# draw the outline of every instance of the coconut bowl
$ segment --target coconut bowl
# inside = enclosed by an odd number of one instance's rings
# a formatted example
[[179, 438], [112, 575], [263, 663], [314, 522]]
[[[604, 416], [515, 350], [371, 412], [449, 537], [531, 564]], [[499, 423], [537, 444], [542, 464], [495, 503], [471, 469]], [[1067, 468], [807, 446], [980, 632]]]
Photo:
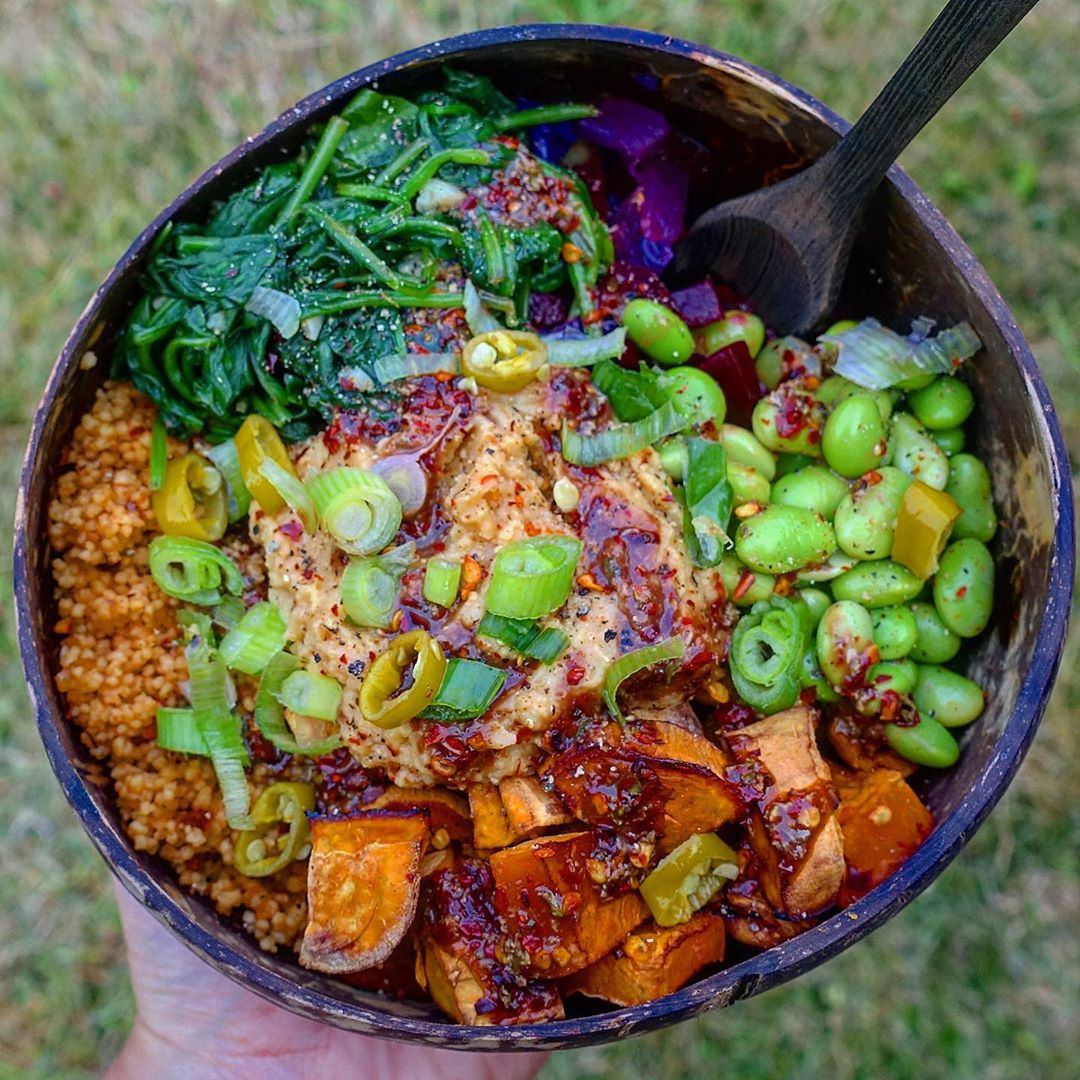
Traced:
[[170, 220], [200, 220], [213, 202], [251, 180], [266, 164], [295, 155], [311, 125], [323, 122], [364, 85], [403, 95], [434, 86], [445, 63], [495, 77], [503, 89], [542, 99], [591, 99], [600, 91], [630, 97], [664, 111], [674, 126], [717, 148], [720, 167], [707, 189], [692, 193], [702, 206], [780, 179], [819, 157], [849, 126], [813, 97], [754, 65], [695, 44], [636, 30], [576, 25], [536, 25], [483, 31], [405, 52], [347, 75], [298, 103], [199, 177], [145, 228], [94, 294], [56, 361], [35, 418], [19, 489], [14, 561], [19, 643], [37, 723], [54, 771], [89, 836], [125, 888], [204, 961], [262, 997], [301, 1015], [361, 1033], [442, 1047], [494, 1051], [568, 1048], [614, 1040], [660, 1028], [782, 984], [852, 946], [915, 899], [957, 855], [1005, 791], [1031, 742], [1048, 699], [1065, 638], [1074, 568], [1073, 512], [1068, 461], [1049, 394], [1012, 314], [972, 253], [918, 187], [898, 167], [891, 170], [866, 217], [847, 277], [840, 307], [903, 329], [915, 315], [929, 315], [944, 325], [968, 319], [986, 346], [967, 371], [977, 400], [974, 451], [989, 465], [1002, 524], [993, 543], [999, 581], [992, 625], [964, 654], [968, 672], [989, 691], [985, 715], [965, 731], [958, 765], [928, 779], [921, 791], [938, 821], [932, 835], [898, 871], [858, 902], [784, 944], [742, 960], [645, 1006], [572, 1014], [562, 1022], [502, 1028], [452, 1025], [429, 1004], [393, 1001], [301, 968], [286, 955], [270, 955], [202, 899], [184, 893], [164, 862], [134, 849], [122, 826], [110, 788], [102, 783], [66, 713], [54, 680], [58, 654], [46, 517], [62, 449], [104, 378], [108, 363], [83, 364], [89, 350], [107, 359], [111, 340], [137, 295], [137, 279], [156, 236]]

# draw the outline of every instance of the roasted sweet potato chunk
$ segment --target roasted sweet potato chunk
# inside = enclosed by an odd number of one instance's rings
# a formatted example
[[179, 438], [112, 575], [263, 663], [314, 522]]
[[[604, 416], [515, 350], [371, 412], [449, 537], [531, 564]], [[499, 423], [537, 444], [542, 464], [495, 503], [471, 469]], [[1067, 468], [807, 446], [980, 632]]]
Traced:
[[539, 982], [514, 972], [506, 961], [512, 949], [507, 927], [494, 908], [494, 882], [488, 862], [480, 859], [460, 859], [452, 868], [436, 873], [425, 886], [417, 976], [441, 1010], [456, 1022], [483, 1025], [535, 1022], [563, 1018], [563, 1006], [558, 990], [551, 982]]
[[559, 797], [555, 793], [546, 791], [536, 777], [509, 777], [500, 781], [498, 788], [510, 830], [516, 839], [528, 838], [558, 826], [566, 824], [573, 820]]
[[582, 969], [605, 955], [648, 916], [648, 909], [638, 892], [632, 890], [612, 899], [604, 899], [596, 882], [606, 871], [605, 859], [594, 832], [577, 832], [527, 841], [491, 855], [491, 870], [496, 884], [495, 904], [528, 958], [524, 969], [541, 978], [556, 978]]
[[461, 795], [442, 788], [421, 788], [391, 787], [370, 804], [371, 809], [420, 809], [427, 813], [433, 838], [441, 828], [446, 832], [450, 840], [466, 841], [472, 838], [472, 823], [467, 800]]
[[418, 811], [373, 810], [345, 818], [315, 818], [311, 824], [312, 849], [308, 871], [309, 921], [300, 947], [300, 963], [308, 968], [336, 974], [361, 971], [384, 962], [404, 937], [415, 915], [420, 889], [420, 865], [430, 834], [426, 815]]
[[837, 816], [842, 831], [847, 873], [840, 895], [840, 904], [850, 904], [886, 879], [919, 847], [932, 830], [934, 823], [933, 816], [900, 774], [892, 770], [881, 769], [845, 778], [840, 784], [841, 801]]
[[763, 766], [771, 780], [758, 802], [770, 844], [776, 849], [782, 869], [782, 901], [787, 914], [797, 917], [818, 912], [835, 902], [844, 874], [843, 839], [834, 811], [836, 797], [828, 768], [818, 750], [815, 734], [815, 714], [808, 707], [795, 707], [728, 734], [727, 739], [740, 763], [754, 767]]
[[567, 978], [563, 985], [565, 993], [576, 992], [626, 1007], [642, 1004], [676, 991], [706, 965], [723, 961], [725, 942], [724, 920], [722, 916], [700, 911], [684, 924], [662, 929], [652, 921], [633, 933], [617, 948], [590, 966]]
[[469, 807], [472, 819], [473, 843], [477, 849], [487, 851], [506, 847], [512, 845], [518, 838], [513, 833], [497, 784], [472, 784], [468, 790]]

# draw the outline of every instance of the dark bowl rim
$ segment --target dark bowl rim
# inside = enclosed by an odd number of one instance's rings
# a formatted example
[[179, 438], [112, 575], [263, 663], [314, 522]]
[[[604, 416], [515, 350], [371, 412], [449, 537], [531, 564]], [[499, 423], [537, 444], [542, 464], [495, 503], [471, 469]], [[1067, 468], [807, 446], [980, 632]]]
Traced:
[[467, 1050], [539, 1050], [588, 1045], [646, 1032], [780, 984], [813, 967], [865, 937], [928, 887], [955, 857], [1000, 798], [1030, 745], [1051, 689], [1065, 639], [1074, 575], [1074, 521], [1068, 456], [1048, 390], [1012, 314], [974, 255], [928, 198], [897, 165], [887, 179], [947, 251], [953, 264], [986, 308], [1019, 368], [1041, 416], [1057, 517], [1046, 608], [1032, 662], [990, 762], [974, 786], [925, 843], [891, 878], [853, 905], [805, 933], [656, 1001], [580, 1018], [506, 1028], [471, 1026], [397, 1016], [367, 1006], [345, 1003], [275, 973], [243, 956], [223, 935], [208, 934], [191, 919], [154, 876], [139, 868], [131, 847], [113, 834], [89, 795], [86, 781], [60, 743], [60, 725], [68, 721], [47, 709], [46, 687], [51, 677], [32, 631], [31, 584], [25, 505], [47, 418], [55, 407], [61, 379], [85, 351], [84, 340], [116, 280], [142, 254], [165, 223], [225, 169], [284, 132], [302, 124], [331, 101], [417, 62], [518, 41], [567, 39], [627, 45], [689, 57], [704, 65], [725, 69], [782, 96], [841, 135], [850, 125], [812, 96], [759, 66], [706, 46], [657, 33], [627, 27], [552, 23], [490, 28], [427, 44], [356, 70], [301, 100], [198, 177], [139, 234], [88, 302], [57, 359], [34, 418], [17, 497], [14, 572], [18, 639], [30, 696], [49, 761], [81, 823], [112, 870], [130, 892], [191, 949], [240, 984], [290, 1011], [373, 1035]]

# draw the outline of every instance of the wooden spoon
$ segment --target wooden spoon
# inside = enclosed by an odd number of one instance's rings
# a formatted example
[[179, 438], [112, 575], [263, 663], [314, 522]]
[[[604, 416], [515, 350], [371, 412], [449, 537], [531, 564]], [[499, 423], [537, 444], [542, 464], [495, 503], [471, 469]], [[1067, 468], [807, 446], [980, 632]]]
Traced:
[[856, 233], [867, 204], [897, 156], [1034, 5], [1038, 0], [951, 0], [906, 60], [851, 130], [813, 166], [773, 186], [721, 203], [700, 216], [678, 246], [664, 279], [675, 288], [698, 280], [708, 271], [732, 285], [751, 302], [767, 323], [783, 333], [805, 333], [820, 323], [834, 308]]

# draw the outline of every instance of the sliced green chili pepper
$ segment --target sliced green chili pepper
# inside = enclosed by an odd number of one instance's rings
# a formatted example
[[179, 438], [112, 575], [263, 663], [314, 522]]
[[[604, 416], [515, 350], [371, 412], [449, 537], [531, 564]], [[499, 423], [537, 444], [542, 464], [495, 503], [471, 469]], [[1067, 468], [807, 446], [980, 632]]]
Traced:
[[[384, 729], [395, 728], [419, 715], [433, 700], [441, 685], [447, 668], [447, 662], [439, 643], [424, 630], [413, 630], [394, 639], [383, 653], [372, 663], [361, 685], [359, 697], [360, 710], [366, 721]], [[411, 685], [402, 691], [407, 673], [411, 673]]]
[[[248, 877], [265, 877], [277, 872], [299, 857], [310, 841], [310, 830], [307, 815], [316, 806], [313, 785], [297, 782], [276, 782], [265, 789], [255, 802], [252, 812], [253, 828], [243, 831], [237, 839], [234, 854], [234, 867]], [[274, 827], [282, 824], [287, 825], [288, 831], [282, 837]]]
[[715, 896], [727, 881], [733, 880], [738, 874], [738, 858], [735, 852], [713, 832], [693, 835], [667, 855], [642, 882], [640, 891], [658, 925], [668, 927], [686, 922]]
[[152, 510], [159, 526], [166, 535], [185, 537], [203, 541], [215, 541], [223, 537], [227, 524], [227, 508], [225, 484], [219, 471], [197, 453], [189, 453], [167, 464], [162, 486], [151, 494]]
[[502, 393], [511, 393], [523, 388], [537, 378], [548, 361], [546, 345], [536, 334], [522, 331], [498, 330], [474, 336], [465, 346], [462, 355], [462, 369], [465, 375], [473, 377], [480, 386]]
[[808, 648], [813, 622], [810, 610], [802, 599], [792, 597], [773, 596], [756, 604], [739, 620], [732, 637], [729, 664], [735, 689], [746, 704], [768, 715], [790, 707], [796, 702], [803, 685], [803, 661]]

